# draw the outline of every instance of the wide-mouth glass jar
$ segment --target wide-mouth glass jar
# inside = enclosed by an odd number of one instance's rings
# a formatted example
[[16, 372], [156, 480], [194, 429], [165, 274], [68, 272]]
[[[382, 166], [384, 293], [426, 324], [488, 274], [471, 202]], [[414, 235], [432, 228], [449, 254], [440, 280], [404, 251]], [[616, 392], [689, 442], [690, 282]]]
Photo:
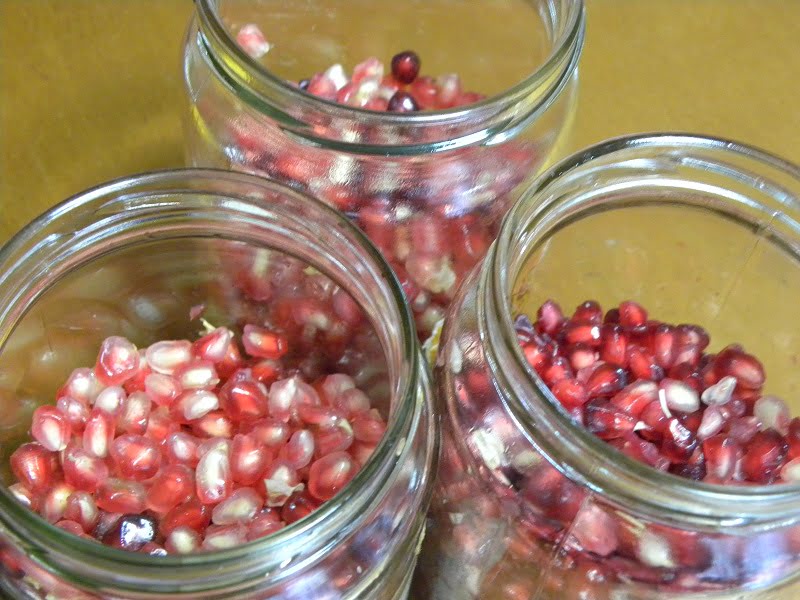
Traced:
[[[400, 278], [423, 336], [439, 321], [462, 276], [484, 255], [517, 190], [544, 162], [572, 118], [577, 86], [577, 65], [585, 32], [582, 0], [506, 0], [399, 2], [321, 0], [312, 2], [199, 0], [188, 32], [184, 55], [184, 76], [188, 97], [185, 125], [188, 163], [264, 174], [307, 191], [347, 213], [377, 245]], [[414, 49], [423, 61], [418, 81], [433, 87], [469, 91], [474, 102], [458, 106], [440, 102], [433, 110], [406, 112], [373, 111], [306, 93], [307, 80], [337, 63], [348, 73], [370, 56], [384, 65], [370, 68], [376, 86], [383, 80], [374, 71], [388, 75], [392, 54]], [[265, 37], [255, 58], [248, 42], [254, 25]], [[346, 84], [341, 71], [334, 70], [337, 87]]]
[[[735, 342], [760, 359], [767, 375], [763, 393], [780, 395], [792, 409], [798, 410], [800, 328], [793, 302], [800, 289], [800, 169], [764, 152], [725, 140], [662, 133], [611, 140], [568, 158], [539, 178], [509, 213], [486, 260], [467, 279], [447, 314], [435, 371], [437, 396], [443, 416], [442, 458], [417, 585], [418, 597], [486, 600], [734, 598], [795, 599], [800, 591], [800, 485], [779, 481], [771, 485], [710, 483], [704, 474], [679, 477], [629, 457], [576, 422], [561, 405], [523, 353], [518, 336], [519, 314], [532, 315], [548, 298], [560, 303], [566, 312], [590, 298], [609, 308], [631, 299], [649, 308], [651, 317], [671, 323], [695, 323], [707, 329], [712, 354]], [[755, 430], [737, 439], [749, 444]], [[755, 417], [762, 428], [769, 413]], [[745, 445], [745, 458], [759, 449]]]
[[[2, 476], [0, 487], [0, 584], [6, 597], [45, 598], [375, 598], [398, 599], [406, 596], [432, 487], [432, 471], [437, 452], [436, 423], [431, 414], [429, 382], [415, 335], [413, 321], [396, 278], [366, 237], [337, 211], [301, 193], [251, 175], [209, 170], [181, 170], [141, 175], [105, 184], [65, 201], [30, 224], [0, 249], [0, 372]], [[311, 379], [332, 370], [350, 375], [388, 422], [386, 432], [350, 483], [311, 514], [266, 537], [223, 550], [196, 554], [156, 556], [112, 548], [56, 528], [18, 502], [10, 491], [9, 455], [27, 435], [34, 407], [54, 403], [58, 387], [76, 366], [93, 365], [100, 341], [109, 336], [125, 336], [141, 348], [161, 339], [195, 339], [200, 326], [195, 311], [212, 324], [238, 330], [243, 323], [258, 323], [283, 292], [283, 306], [307, 307], [312, 300], [315, 311], [286, 312], [287, 323], [298, 321], [304, 344], [292, 370]], [[241, 255], [258, 254], [273, 296], [256, 301], [244, 296], [234, 284]], [[338, 309], [344, 307], [349, 319], [344, 330]], [[329, 336], [336, 329], [338, 344]]]

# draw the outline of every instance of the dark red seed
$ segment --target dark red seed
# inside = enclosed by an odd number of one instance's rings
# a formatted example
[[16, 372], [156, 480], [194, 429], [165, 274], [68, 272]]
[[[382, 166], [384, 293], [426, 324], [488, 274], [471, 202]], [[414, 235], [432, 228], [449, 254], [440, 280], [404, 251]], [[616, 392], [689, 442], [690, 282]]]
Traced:
[[569, 348], [568, 356], [571, 367], [576, 371], [592, 366], [597, 360], [597, 355], [595, 350], [584, 344], [578, 344]]
[[551, 361], [550, 365], [546, 368], [542, 374], [542, 377], [547, 385], [551, 387], [557, 382], [563, 379], [574, 377], [574, 373], [571, 368], [567, 359], [558, 355]]
[[618, 308], [613, 308], [606, 312], [603, 321], [604, 324], [620, 324], [620, 313]]
[[583, 384], [574, 379], [563, 379], [557, 382], [552, 386], [551, 390], [554, 395], [561, 403], [564, 407], [568, 410], [583, 406], [589, 398], [586, 389]]
[[779, 474], [780, 470], [787, 458], [789, 446], [785, 439], [776, 431], [770, 429], [756, 433], [747, 445], [741, 463], [742, 474], [747, 480], [757, 483], [765, 484], [773, 482]]
[[604, 401], [593, 401], [586, 405], [585, 416], [587, 429], [602, 439], [608, 440], [621, 437], [628, 433], [632, 432], [637, 422], [636, 418], [615, 407]]
[[727, 376], [734, 376], [742, 386], [751, 390], [755, 390], [759, 389], [763, 386], [765, 379], [764, 369], [760, 362], [755, 357], [744, 352], [737, 346], [728, 346], [717, 355], [714, 364], [714, 368], [716, 375], [720, 378]]
[[664, 430], [663, 438], [661, 446], [662, 454], [673, 463], [680, 463], [688, 461], [698, 444], [696, 436], [693, 432], [683, 425], [678, 418], [673, 418], [668, 421]]
[[657, 446], [652, 443], [642, 439], [633, 433], [629, 433], [622, 437], [608, 442], [625, 454], [650, 466], [662, 471], [667, 471], [670, 465], [668, 460], [662, 456]]
[[570, 320], [562, 330], [565, 342], [570, 345], [580, 344], [584, 344], [590, 347], [599, 347], [601, 343], [601, 325], [587, 320]]
[[592, 372], [586, 383], [586, 388], [590, 397], [605, 397], [613, 395], [617, 392], [624, 388], [627, 383], [627, 376], [624, 369], [608, 364], [602, 364]]
[[788, 458], [791, 460], [800, 457], [800, 417], [794, 419], [790, 422], [786, 439], [788, 446]]
[[532, 342], [531, 343], [524, 345], [522, 349], [524, 355], [529, 365], [538, 372], [546, 366], [549, 360], [549, 354], [540, 346]]
[[414, 112], [419, 110], [419, 107], [416, 101], [412, 95], [403, 91], [397, 91], [389, 101], [388, 108], [389, 112]]
[[741, 446], [731, 437], [724, 435], [716, 435], [705, 440], [702, 444], [702, 449], [705, 456], [706, 464], [707, 477], [711, 478], [718, 483], [725, 483], [731, 480], [735, 474], [737, 464], [741, 457], [742, 453]]
[[694, 366], [689, 363], [684, 362], [673, 366], [668, 371], [667, 376], [671, 379], [677, 380], [687, 384], [699, 394], [703, 389], [703, 384], [699, 373]]
[[572, 317], [572, 321], [584, 321], [595, 324], [601, 324], [603, 320], [603, 312], [601, 307], [597, 301], [589, 300], [579, 305], [575, 310]]
[[647, 312], [642, 306], [635, 302], [629, 301], [625, 301], [620, 304], [619, 308], [620, 324], [626, 328], [636, 328], [645, 325], [648, 317]]
[[405, 84], [411, 84], [417, 77], [419, 73], [421, 64], [419, 56], [414, 52], [409, 50], [397, 54], [392, 58], [391, 65], [392, 76], [399, 82]]
[[664, 371], [655, 361], [653, 355], [644, 348], [640, 346], [628, 346], [628, 365], [631, 372], [635, 378], [659, 381], [664, 377]]
[[616, 324], [604, 324], [601, 330], [602, 340], [600, 348], [600, 359], [605, 362], [619, 366], [626, 366], [627, 362], [627, 350], [628, 340], [621, 326]]
[[548, 299], [539, 309], [537, 313], [537, 318], [536, 327], [538, 331], [545, 333], [552, 337], [560, 330], [565, 320], [563, 312], [558, 304]]
[[638, 418], [647, 406], [653, 402], [658, 400], [658, 386], [655, 382], [644, 380], [639, 380], [627, 386], [612, 397], [611, 404], [633, 416]]
[[673, 326], [662, 324], [654, 330], [651, 350], [656, 363], [664, 369], [668, 369], [673, 365], [676, 336]]
[[666, 415], [660, 401], [656, 400], [647, 405], [639, 416], [640, 421], [647, 427], [638, 432], [640, 436], [650, 441], [660, 442], [666, 430], [670, 417]]
[[702, 448], [696, 448], [687, 462], [675, 464], [670, 467], [670, 472], [681, 477], [698, 481], [703, 480], [706, 476], [706, 460]]

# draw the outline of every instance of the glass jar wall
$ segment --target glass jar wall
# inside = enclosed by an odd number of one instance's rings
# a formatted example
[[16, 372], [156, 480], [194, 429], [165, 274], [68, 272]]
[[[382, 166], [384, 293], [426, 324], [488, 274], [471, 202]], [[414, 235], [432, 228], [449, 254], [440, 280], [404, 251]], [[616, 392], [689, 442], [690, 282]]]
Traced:
[[[714, 483], [710, 451], [703, 445], [706, 463], [688, 472], [668, 454], [653, 460], [669, 473], [630, 457], [588, 430], [594, 421], [566, 410], [545, 383], [548, 373], [521, 349], [523, 313], [537, 323], [536, 309], [550, 298], [560, 303], [568, 317], [573, 307], [591, 298], [609, 309], [631, 299], [649, 308], [651, 318], [673, 323], [697, 323], [709, 332], [712, 354], [735, 342], [760, 359], [767, 374], [762, 393], [780, 395], [797, 414], [799, 377], [795, 362], [800, 340], [800, 325], [794, 315], [794, 299], [800, 291], [800, 169], [764, 153], [728, 141], [675, 135], [653, 135], [612, 140], [568, 159], [541, 177], [510, 212], [484, 262], [469, 275], [449, 310], [436, 364], [437, 397], [444, 416], [442, 461], [415, 588], [419, 598], [501, 600], [608, 600], [622, 598], [656, 600], [696, 598], [788, 600], [800, 591], [800, 487], [786, 471], [749, 473], [750, 481], [741, 481], [737, 473], [769, 455], [787, 464], [786, 448], [754, 448], [756, 436], [781, 437], [768, 424], [773, 415], [749, 407], [754, 430], [734, 440], [744, 446], [724, 484]], [[637, 433], [652, 426], [640, 420], [628, 440], [639, 440]], [[654, 368], [652, 376], [660, 387], [666, 372]], [[729, 402], [747, 403], [744, 388]], [[726, 424], [721, 435], [735, 437]], [[551, 345], [570, 343], [558, 336]], [[735, 389], [747, 387], [739, 377]]]
[[[250, 175], [204, 170], [154, 173], [109, 183], [68, 200], [29, 225], [0, 250], [0, 374], [2, 474], [0, 489], [0, 582], [7, 597], [46, 598], [294, 598], [401, 599], [407, 592], [432, 486], [432, 470], [437, 451], [435, 423], [431, 415], [428, 380], [415, 335], [413, 321], [391, 270], [362, 234], [336, 211], [295, 191]], [[42, 404], [54, 404], [59, 387], [75, 367], [93, 365], [100, 342], [108, 336], [125, 336], [141, 348], [161, 339], [195, 339], [201, 327], [197, 312], [208, 322], [239, 332], [243, 324], [277, 324], [276, 306], [297, 308], [281, 312], [282, 327], [298, 352], [287, 355], [287, 372], [312, 381], [331, 372], [349, 374], [387, 421], [386, 432], [369, 457], [358, 455], [362, 467], [347, 486], [311, 514], [266, 537], [223, 550], [198, 554], [154, 556], [115, 549], [63, 531], [20, 504], [10, 492], [9, 454], [27, 437], [33, 409]], [[260, 300], [245, 297], [235, 284], [238, 263], [257, 255], [264, 269]]]
[[[310, 2], [201, 0], [189, 29], [184, 56], [184, 76], [189, 98], [185, 126], [189, 162], [196, 166], [213, 166], [264, 174], [307, 191], [345, 212], [369, 235], [397, 273], [408, 296], [420, 332], [424, 337], [440, 319], [461, 278], [484, 254], [519, 185], [542, 165], [570, 120], [576, 95], [578, 57], [583, 43], [583, 8], [581, 0], [513, 0], [380, 2], [324, 0]], [[405, 113], [369, 110], [352, 100], [318, 97], [299, 88], [297, 83], [340, 63], [348, 74], [367, 57], [376, 57], [383, 66], [372, 64], [366, 81], [377, 86], [391, 79], [389, 63], [394, 53], [414, 49], [422, 59], [421, 75], [407, 88], [418, 98], [430, 91], [436, 98], [426, 110]], [[262, 30], [272, 49], [264, 56], [248, 54], [237, 43], [253, 24]], [[338, 72], [339, 87], [347, 78]]]

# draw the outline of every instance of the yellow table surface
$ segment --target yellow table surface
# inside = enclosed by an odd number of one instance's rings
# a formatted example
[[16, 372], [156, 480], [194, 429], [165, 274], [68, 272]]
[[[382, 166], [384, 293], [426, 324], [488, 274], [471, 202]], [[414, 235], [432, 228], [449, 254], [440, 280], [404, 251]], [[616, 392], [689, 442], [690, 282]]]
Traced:
[[[185, 27], [194, 5], [188, 0], [0, 0], [0, 242], [54, 203], [99, 182], [127, 174], [182, 165], [180, 50]], [[581, 65], [581, 91], [574, 132], [562, 151], [567, 152], [608, 137], [640, 131], [684, 130], [725, 136], [747, 142], [800, 162], [800, 0], [588, 0], [588, 35]]]

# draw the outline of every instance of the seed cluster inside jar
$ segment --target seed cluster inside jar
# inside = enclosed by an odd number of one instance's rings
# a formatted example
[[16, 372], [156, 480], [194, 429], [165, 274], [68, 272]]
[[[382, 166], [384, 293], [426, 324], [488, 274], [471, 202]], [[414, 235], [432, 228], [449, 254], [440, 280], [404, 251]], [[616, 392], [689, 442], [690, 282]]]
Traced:
[[571, 317], [566, 317], [556, 302], [548, 301], [541, 306], [534, 321], [522, 314], [516, 320], [516, 330], [525, 358], [576, 422], [625, 454], [652, 467], [687, 478], [718, 484], [764, 484], [800, 481], [800, 418], [792, 419], [786, 403], [778, 397], [761, 394], [767, 378], [761, 362], [738, 345], [730, 345], [715, 353], [706, 352], [711, 339], [701, 326], [685, 324], [674, 325], [650, 319], [645, 308], [629, 300], [605, 313], [597, 302], [588, 301], [578, 306]]
[[385, 420], [350, 376], [336, 372], [308, 381], [298, 373], [288, 376], [284, 360], [291, 348], [287, 336], [257, 325], [244, 325], [239, 345], [232, 331], [224, 327], [212, 328], [196, 341], [158, 341], [142, 351], [124, 337], [110, 337], [103, 342], [94, 368], [77, 368], [57, 393], [55, 405], [42, 406], [34, 412], [31, 428], [32, 442], [21, 445], [10, 457], [11, 468], [18, 481], [9, 487], [18, 500], [52, 523], [72, 533], [122, 549], [158, 554], [209, 551], [231, 547], [272, 533], [304, 517], [340, 492], [368, 459], [385, 432]]

